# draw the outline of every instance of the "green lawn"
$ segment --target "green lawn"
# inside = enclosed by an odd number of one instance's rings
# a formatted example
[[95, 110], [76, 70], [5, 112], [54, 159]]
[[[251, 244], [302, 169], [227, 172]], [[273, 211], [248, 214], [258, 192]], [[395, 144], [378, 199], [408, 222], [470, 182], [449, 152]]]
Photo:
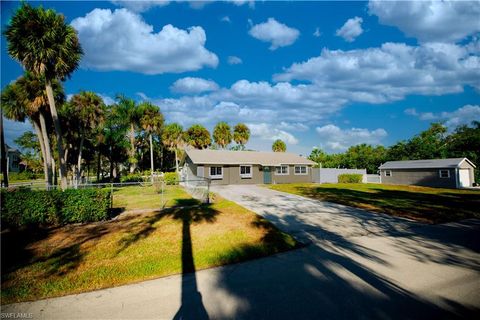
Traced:
[[[2, 281], [1, 300], [3, 304], [71, 294], [181, 273], [237, 262], [291, 249], [298, 245], [292, 237], [280, 231], [264, 219], [232, 202], [219, 198], [212, 204], [200, 205], [179, 187], [169, 187], [167, 199], [170, 208], [139, 214], [126, 212], [111, 221], [18, 231], [2, 230]], [[131, 209], [140, 209], [158, 204], [158, 194], [152, 194], [151, 201], [147, 200], [148, 188], [130, 187], [115, 191], [120, 197], [115, 200], [116, 205]]]
[[[191, 198], [183, 189], [176, 186], [165, 186], [163, 197], [163, 199], [161, 194], [157, 193], [153, 186], [144, 187], [142, 186], [128, 186], [126, 187], [114, 188], [113, 199], [113, 207], [124, 210], [145, 209], [159, 209], [163, 207], [169, 207], [176, 204], [177, 201], [181, 199], [187, 199]], [[164, 203], [162, 205], [162, 198]]]
[[268, 186], [272, 189], [291, 193], [311, 198], [338, 203], [371, 211], [385, 213], [390, 215], [410, 218], [419, 221], [429, 223], [439, 223], [475, 217], [480, 219], [480, 192], [475, 190], [468, 190], [446, 189], [410, 186], [387, 185], [377, 184], [283, 184]]

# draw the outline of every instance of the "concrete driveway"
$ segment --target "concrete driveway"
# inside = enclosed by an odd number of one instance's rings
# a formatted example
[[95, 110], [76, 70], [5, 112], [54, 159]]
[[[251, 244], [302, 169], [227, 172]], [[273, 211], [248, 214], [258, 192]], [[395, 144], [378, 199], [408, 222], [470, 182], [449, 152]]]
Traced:
[[304, 198], [253, 186], [230, 186], [212, 188], [226, 198], [233, 200], [273, 221], [280, 228], [291, 232], [309, 245], [301, 249], [245, 263], [199, 271], [192, 274], [178, 275], [115, 288], [28, 303], [3, 306], [2, 312], [31, 313], [34, 319], [420, 319], [478, 318], [480, 311], [480, 221], [472, 220], [435, 226], [421, 225], [404, 220]]

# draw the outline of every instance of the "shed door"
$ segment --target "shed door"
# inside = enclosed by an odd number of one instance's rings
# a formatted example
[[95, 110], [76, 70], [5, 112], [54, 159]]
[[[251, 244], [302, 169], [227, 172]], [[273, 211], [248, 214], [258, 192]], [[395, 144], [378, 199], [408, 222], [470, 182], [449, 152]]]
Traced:
[[471, 185], [470, 180], [469, 169], [459, 169], [459, 178], [460, 186], [463, 187], [470, 187]]

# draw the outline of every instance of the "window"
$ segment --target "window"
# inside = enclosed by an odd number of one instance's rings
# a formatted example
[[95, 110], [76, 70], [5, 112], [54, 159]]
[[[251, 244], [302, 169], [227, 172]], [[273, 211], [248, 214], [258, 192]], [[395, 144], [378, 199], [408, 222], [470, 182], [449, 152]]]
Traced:
[[288, 175], [289, 173], [289, 169], [288, 165], [280, 165], [282, 166], [278, 166], [274, 169], [276, 169], [276, 175]]
[[439, 177], [442, 178], [450, 178], [450, 171], [448, 170], [439, 170]]
[[250, 165], [241, 165], [240, 168], [240, 177], [243, 178], [252, 178], [252, 166]]
[[392, 176], [392, 174], [391, 170], [385, 170], [385, 172], [384, 172], [386, 177], [388, 177]]
[[307, 173], [307, 166], [296, 166], [295, 165], [294, 170], [295, 175], [306, 175]]
[[223, 179], [223, 172], [222, 167], [210, 167], [210, 177], [213, 179]]

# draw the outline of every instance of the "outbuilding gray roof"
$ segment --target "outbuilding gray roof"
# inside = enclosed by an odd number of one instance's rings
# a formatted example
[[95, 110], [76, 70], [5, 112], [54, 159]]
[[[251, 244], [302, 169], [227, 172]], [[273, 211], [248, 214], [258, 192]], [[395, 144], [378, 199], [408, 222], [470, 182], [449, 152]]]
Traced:
[[194, 149], [185, 151], [194, 164], [216, 164], [220, 165], [235, 164], [253, 164], [267, 166], [277, 166], [282, 164], [301, 165], [314, 165], [315, 162], [291, 153], [281, 152], [270, 152], [248, 151], [238, 151], [216, 150], [201, 150]]
[[389, 161], [381, 165], [378, 169], [408, 169], [425, 168], [423, 169], [432, 168], [455, 168], [459, 167], [462, 162], [466, 161], [475, 168], [475, 165], [466, 158], [449, 158], [447, 159], [440, 159], [418, 160], [396, 161]]

